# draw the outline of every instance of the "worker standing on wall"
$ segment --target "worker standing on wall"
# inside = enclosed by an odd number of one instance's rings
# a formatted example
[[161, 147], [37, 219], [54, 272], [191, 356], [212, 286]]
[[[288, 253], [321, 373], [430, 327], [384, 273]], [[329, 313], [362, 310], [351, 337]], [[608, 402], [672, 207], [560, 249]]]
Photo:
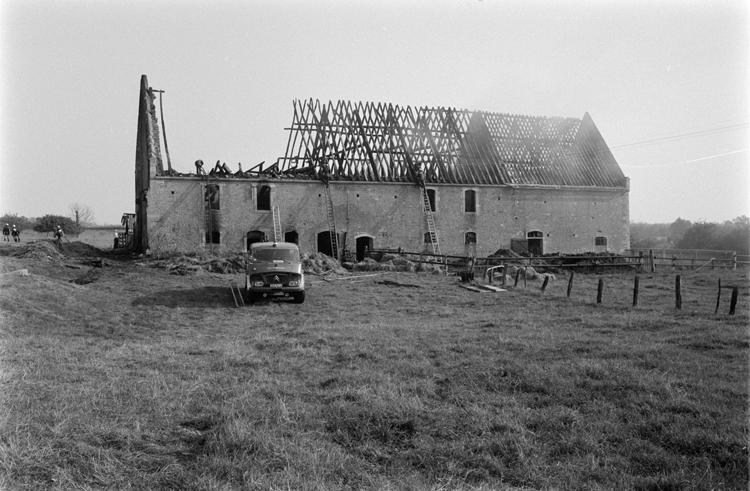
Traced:
[[116, 229], [114, 233], [114, 248], [115, 250], [118, 249], [119, 243], [119, 234]]
[[7, 222], [4, 226], [3, 231], [3, 241], [10, 241], [10, 227], [8, 223]]
[[14, 224], [11, 232], [14, 242], [20, 242], [20, 230], [17, 229], [15, 225]]
[[319, 174], [319, 176], [320, 180], [324, 182], [327, 186], [330, 180], [330, 168], [327, 162], [323, 162], [321, 166], [321, 170]]

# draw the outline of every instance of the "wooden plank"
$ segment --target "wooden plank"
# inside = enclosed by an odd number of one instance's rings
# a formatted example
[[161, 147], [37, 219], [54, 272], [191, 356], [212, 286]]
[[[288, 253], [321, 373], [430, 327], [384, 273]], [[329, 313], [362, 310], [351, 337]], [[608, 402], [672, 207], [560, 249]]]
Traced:
[[479, 284], [475, 285], [475, 286], [479, 288], [486, 289], [493, 292], [507, 292], [507, 290], [491, 285]]
[[465, 289], [476, 292], [481, 293], [490, 293], [490, 290], [487, 290], [479, 288], [474, 286], [461, 283], [458, 283], [458, 286]]

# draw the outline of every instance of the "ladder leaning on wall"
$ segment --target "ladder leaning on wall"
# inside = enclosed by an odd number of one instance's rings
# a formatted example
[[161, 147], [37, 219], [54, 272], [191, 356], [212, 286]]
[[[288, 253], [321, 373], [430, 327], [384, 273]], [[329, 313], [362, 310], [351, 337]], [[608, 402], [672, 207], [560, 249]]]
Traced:
[[204, 172], [202, 176], [202, 190], [201, 195], [203, 202], [203, 207], [205, 231], [205, 245], [209, 246], [209, 252], [213, 254], [213, 218], [211, 212], [211, 206], [209, 192], [210, 179], [208, 174]]
[[273, 216], [274, 238], [274, 242], [278, 242], [282, 241], [282, 231], [280, 219], [280, 213], [279, 206], [273, 206], [272, 209]]
[[327, 216], [329, 227], [329, 233], [331, 244], [332, 257], [339, 260], [338, 243], [335, 224], [334, 212], [329, 183], [324, 181], [325, 186], [326, 202]]
[[421, 187], [423, 198], [423, 208], [428, 227], [428, 231], [434, 254], [441, 256], [436, 227], [427, 189], [423, 184]]

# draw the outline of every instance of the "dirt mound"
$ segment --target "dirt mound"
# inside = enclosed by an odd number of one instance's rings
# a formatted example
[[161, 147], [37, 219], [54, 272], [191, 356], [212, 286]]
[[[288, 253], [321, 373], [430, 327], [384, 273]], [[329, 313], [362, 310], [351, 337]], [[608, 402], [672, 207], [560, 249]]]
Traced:
[[15, 251], [14, 256], [18, 258], [42, 261], [61, 260], [65, 257], [58, 250], [53, 241], [49, 240], [31, 242], [20, 247]]
[[196, 257], [181, 255], [167, 259], [155, 261], [153, 267], [164, 268], [172, 274], [180, 275], [197, 274], [205, 271], [222, 274], [233, 274], [244, 273], [245, 269], [245, 263], [244, 256], [240, 255], [232, 257]]
[[320, 274], [326, 272], [331, 271], [337, 274], [346, 274], [348, 273], [335, 258], [330, 257], [322, 253], [313, 253], [308, 255], [304, 255], [302, 259], [302, 266], [305, 273], [311, 273]]
[[[91, 245], [78, 241], [73, 242], [63, 242], [61, 252], [64, 256], [71, 257], [100, 257], [104, 255], [103, 251]], [[52, 244], [54, 248], [54, 243], [52, 243]]]

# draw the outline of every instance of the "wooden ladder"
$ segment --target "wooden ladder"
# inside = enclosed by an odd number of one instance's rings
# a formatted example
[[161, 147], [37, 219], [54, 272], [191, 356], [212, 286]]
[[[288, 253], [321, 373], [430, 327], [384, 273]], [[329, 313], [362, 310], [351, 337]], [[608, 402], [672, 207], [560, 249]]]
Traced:
[[203, 186], [202, 193], [204, 216], [204, 221], [206, 237], [209, 239], [207, 243], [210, 253], [213, 253], [213, 221], [211, 211], [211, 206], [208, 194], [209, 190], [210, 180], [208, 174], [204, 173], [202, 177], [202, 182]]
[[232, 280], [230, 283], [230, 288], [236, 307], [244, 307], [245, 305], [244, 300], [242, 296], [242, 293], [236, 281]]
[[326, 203], [327, 215], [329, 227], [329, 232], [331, 244], [332, 255], [335, 259], [339, 260], [338, 248], [338, 243], [336, 231], [333, 205], [329, 186], [327, 182], [325, 183], [326, 195]]
[[427, 222], [429, 235], [433, 249], [433, 253], [437, 255], [441, 255], [439, 245], [437, 232], [428, 193], [426, 187], [422, 186], [423, 202], [423, 206], [424, 212]]
[[279, 206], [273, 206], [272, 209], [273, 216], [274, 238], [274, 242], [278, 242], [282, 241], [282, 231], [280, 219], [280, 213]]

